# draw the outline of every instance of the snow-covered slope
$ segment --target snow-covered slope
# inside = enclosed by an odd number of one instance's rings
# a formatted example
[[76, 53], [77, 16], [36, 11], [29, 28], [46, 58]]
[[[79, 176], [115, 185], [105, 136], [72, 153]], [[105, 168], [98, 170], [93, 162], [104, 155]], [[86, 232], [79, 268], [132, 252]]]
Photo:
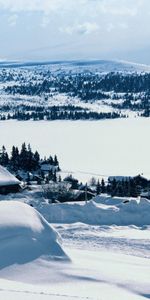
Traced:
[[23, 203], [12, 201], [1, 201], [0, 204], [0, 269], [13, 264], [23, 264], [27, 262], [32, 261], [39, 257], [43, 256], [50, 258], [55, 257], [63, 259], [68, 258], [65, 254], [58, 241], [59, 237], [57, 233], [47, 222], [35, 209], [30, 206]]

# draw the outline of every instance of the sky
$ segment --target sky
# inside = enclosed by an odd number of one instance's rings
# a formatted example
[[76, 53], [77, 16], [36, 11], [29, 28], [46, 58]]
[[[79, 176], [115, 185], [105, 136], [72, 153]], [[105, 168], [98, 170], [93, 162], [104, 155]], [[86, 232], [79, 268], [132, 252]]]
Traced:
[[116, 59], [136, 62], [150, 64], [150, 0], [0, 0], [0, 60], [61, 60], [84, 59]]

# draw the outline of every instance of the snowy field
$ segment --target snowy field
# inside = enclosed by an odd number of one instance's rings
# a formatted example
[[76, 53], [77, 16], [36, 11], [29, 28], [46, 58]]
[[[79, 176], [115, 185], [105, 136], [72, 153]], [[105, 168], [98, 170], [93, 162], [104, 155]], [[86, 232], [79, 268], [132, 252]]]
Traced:
[[149, 131], [150, 125], [150, 119], [142, 118], [131, 118], [127, 119], [110, 120], [96, 121], [36, 121], [28, 121], [24, 122], [20, 121], [0, 121], [0, 139], [1, 145], [5, 145], [9, 151], [12, 145], [16, 145], [20, 146], [23, 142], [30, 143], [34, 149], [39, 151], [41, 155], [57, 154], [60, 162], [60, 165], [65, 175], [71, 172], [75, 172], [75, 176], [82, 180], [86, 180], [92, 176], [103, 177], [113, 175], [135, 175], [143, 173], [146, 176], [150, 177], [149, 161], [150, 149]]

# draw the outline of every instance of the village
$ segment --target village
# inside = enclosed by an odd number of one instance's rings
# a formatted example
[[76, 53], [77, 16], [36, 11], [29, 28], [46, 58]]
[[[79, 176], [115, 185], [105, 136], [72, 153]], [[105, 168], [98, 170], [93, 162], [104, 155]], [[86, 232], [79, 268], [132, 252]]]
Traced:
[[11, 155], [10, 158], [4, 146], [2, 148], [0, 155], [0, 194], [5, 195], [13, 193], [22, 193], [34, 190], [40, 190], [44, 198], [48, 200], [49, 203], [58, 203], [69, 202], [88, 201], [100, 194], [106, 194], [112, 197], [118, 196], [119, 197], [141, 197], [150, 199], [150, 180], [141, 175], [133, 176], [111, 176], [104, 180], [103, 178], [98, 180], [93, 177], [87, 182], [81, 183], [76, 177], [75, 179], [71, 173], [62, 178], [62, 172], [56, 155], [52, 157], [41, 159], [38, 152], [33, 153], [30, 145], [26, 146], [24, 142], [20, 151], [13, 145]]

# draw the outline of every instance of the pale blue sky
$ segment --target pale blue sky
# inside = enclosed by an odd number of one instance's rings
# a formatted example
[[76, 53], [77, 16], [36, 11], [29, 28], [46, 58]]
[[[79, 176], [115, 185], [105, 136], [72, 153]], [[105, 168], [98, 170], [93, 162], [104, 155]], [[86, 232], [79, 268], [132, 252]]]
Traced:
[[16, 59], [31, 60], [84, 59], [120, 59], [150, 64], [150, 0], [0, 0], [0, 59], [5, 59], [14, 60]]

